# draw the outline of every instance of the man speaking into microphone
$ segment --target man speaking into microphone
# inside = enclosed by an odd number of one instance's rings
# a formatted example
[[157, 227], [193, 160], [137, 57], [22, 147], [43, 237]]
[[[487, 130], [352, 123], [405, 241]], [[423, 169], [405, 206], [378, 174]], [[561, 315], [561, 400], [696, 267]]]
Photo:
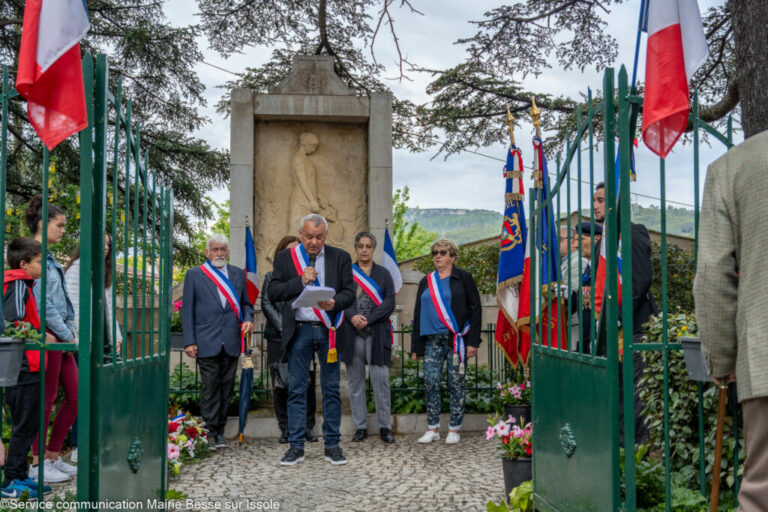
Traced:
[[[325, 460], [335, 465], [347, 463], [339, 444], [341, 415], [339, 347], [336, 346], [336, 330], [344, 321], [343, 310], [351, 305], [355, 297], [350, 254], [340, 249], [324, 246], [328, 229], [327, 219], [318, 214], [310, 214], [301, 219], [299, 229], [300, 246], [282, 251], [276, 255], [272, 279], [267, 290], [272, 301], [284, 303], [282, 315], [282, 360], [287, 361], [290, 378], [288, 397], [288, 427], [290, 447], [281, 461], [281, 465], [294, 465], [304, 460], [304, 447], [306, 431], [306, 394], [309, 378], [309, 367], [316, 351], [320, 360], [323, 422], [322, 429], [325, 448]], [[292, 308], [291, 304], [307, 286], [322, 286], [334, 289], [335, 294], [330, 300], [317, 302], [316, 306]]]

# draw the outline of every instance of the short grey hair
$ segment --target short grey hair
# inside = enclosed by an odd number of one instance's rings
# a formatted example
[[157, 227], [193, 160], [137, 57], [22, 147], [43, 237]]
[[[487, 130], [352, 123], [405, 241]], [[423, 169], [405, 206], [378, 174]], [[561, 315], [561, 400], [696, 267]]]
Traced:
[[363, 231], [358, 233], [355, 237], [354, 242], [355, 247], [357, 247], [358, 243], [359, 243], [360, 239], [368, 237], [372, 242], [374, 250], [377, 246], [377, 240], [375, 236], [370, 232], [366, 231]]
[[229, 241], [226, 236], [222, 234], [216, 233], [211, 236], [208, 240], [206, 244], [206, 250], [209, 250], [211, 245], [215, 243], [216, 244], [223, 244], [229, 247]]
[[304, 216], [301, 220], [299, 226], [299, 231], [302, 231], [304, 226], [306, 222], [310, 222], [316, 227], [323, 225], [327, 234], [328, 230], [328, 223], [326, 219], [321, 215], [316, 213], [312, 213]]

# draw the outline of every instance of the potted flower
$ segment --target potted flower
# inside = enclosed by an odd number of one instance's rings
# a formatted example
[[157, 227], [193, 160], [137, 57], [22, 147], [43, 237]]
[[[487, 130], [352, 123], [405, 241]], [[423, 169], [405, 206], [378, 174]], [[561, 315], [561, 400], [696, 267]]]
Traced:
[[12, 323], [6, 321], [4, 330], [0, 336], [0, 387], [16, 386], [24, 355], [26, 342], [39, 342], [41, 338], [39, 331], [32, 326], [29, 322], [23, 322], [17, 321]]
[[184, 348], [181, 312], [182, 304], [182, 300], [178, 300], [172, 304], [170, 327], [170, 344], [171, 348], [180, 350]]
[[498, 443], [497, 447], [500, 451], [502, 460], [506, 494], [507, 495], [522, 483], [532, 479], [532, 468], [531, 461], [533, 425], [529, 423], [522, 423], [510, 416], [505, 420], [499, 420], [498, 415], [488, 419], [490, 425], [487, 430], [486, 435], [487, 440], [497, 439]]
[[526, 424], [531, 423], [531, 382], [525, 380], [520, 383], [509, 383], [505, 384], [497, 383], [497, 389], [499, 390], [501, 401], [504, 406], [504, 416], [511, 416], [516, 419], [519, 424]]

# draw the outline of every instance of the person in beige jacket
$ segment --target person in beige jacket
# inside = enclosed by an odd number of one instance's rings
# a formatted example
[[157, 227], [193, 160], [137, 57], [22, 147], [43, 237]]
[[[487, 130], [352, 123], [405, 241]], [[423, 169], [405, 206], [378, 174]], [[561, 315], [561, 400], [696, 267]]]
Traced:
[[743, 413], [746, 454], [743, 479], [739, 494], [739, 510], [747, 512], [765, 510], [768, 497], [768, 286], [768, 267], [765, 263], [766, 245], [768, 237], [768, 130], [751, 137], [709, 166], [701, 210], [697, 270], [694, 286], [696, 313], [703, 352], [709, 373], [718, 385], [722, 385], [735, 380]]

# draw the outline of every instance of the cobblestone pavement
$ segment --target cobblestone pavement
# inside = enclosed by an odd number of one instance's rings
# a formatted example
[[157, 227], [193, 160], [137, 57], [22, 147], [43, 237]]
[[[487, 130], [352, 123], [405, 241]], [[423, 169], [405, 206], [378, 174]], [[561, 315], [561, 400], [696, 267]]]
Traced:
[[443, 442], [422, 445], [417, 442], [419, 435], [398, 435], [395, 445], [386, 445], [375, 435], [358, 444], [343, 438], [341, 445], [349, 462], [342, 466], [333, 466], [323, 459], [323, 442], [306, 444], [304, 462], [292, 467], [280, 466], [279, 461], [289, 445], [279, 444], [276, 439], [247, 439], [242, 445], [232, 440], [229, 448], [219, 450], [199, 464], [185, 467], [179, 477], [169, 481], [169, 488], [184, 492], [193, 500], [204, 502], [222, 502], [226, 509], [255, 510], [255, 502], [279, 502], [279, 510], [298, 511], [484, 511], [488, 500], [500, 501], [505, 495], [501, 463], [494, 449], [494, 443], [486, 441], [483, 432], [465, 432], [459, 445], [447, 445]]

